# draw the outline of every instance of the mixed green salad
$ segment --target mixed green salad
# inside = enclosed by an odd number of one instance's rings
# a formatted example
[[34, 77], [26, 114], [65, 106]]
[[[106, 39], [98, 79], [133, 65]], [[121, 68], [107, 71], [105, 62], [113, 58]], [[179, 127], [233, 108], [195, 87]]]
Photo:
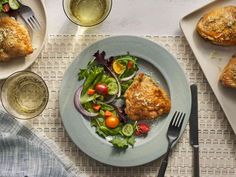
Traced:
[[18, 1], [16, 0], [0, 0], [0, 12], [2, 12], [6, 13], [11, 11], [11, 10], [15, 11], [13, 10], [18, 10], [20, 7], [20, 5]]
[[89, 117], [91, 121], [91, 126], [96, 127], [96, 133], [103, 138], [107, 139], [115, 147], [125, 149], [135, 144], [135, 136], [139, 136], [146, 135], [150, 129], [148, 124], [130, 120], [125, 113], [124, 109], [125, 107], [125, 101], [123, 96], [126, 90], [132, 83], [138, 69], [137, 61], [137, 57], [128, 54], [120, 56], [112, 57], [105, 59], [105, 52], [98, 53], [99, 51], [94, 54], [94, 58], [87, 65], [86, 69], [80, 69], [78, 76], [78, 81], [84, 80], [83, 85], [76, 91], [74, 100], [76, 108], [86, 117]]

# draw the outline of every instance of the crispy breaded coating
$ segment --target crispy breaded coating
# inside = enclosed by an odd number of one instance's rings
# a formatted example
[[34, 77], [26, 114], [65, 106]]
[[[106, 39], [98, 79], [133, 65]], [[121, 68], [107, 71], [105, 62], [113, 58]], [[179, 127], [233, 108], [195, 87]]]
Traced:
[[33, 50], [30, 37], [28, 32], [26, 28], [22, 25], [17, 22], [14, 18], [8, 17], [0, 17], [0, 61], [8, 61], [13, 58], [25, 56], [32, 53], [34, 51]]
[[130, 86], [126, 91], [124, 95], [126, 100], [126, 106], [125, 111], [129, 118], [133, 120], [154, 119], [161, 115], [169, 112], [171, 107], [171, 102], [169, 97], [165, 90], [162, 89], [152, 78], [148, 76], [143, 73], [140, 73], [135, 77], [133, 82]]
[[225, 67], [223, 71], [220, 76], [220, 81], [224, 86], [229, 87], [236, 89], [236, 55], [234, 55], [229, 61], [227, 65]]
[[236, 6], [226, 6], [228, 7], [219, 8], [211, 11], [203, 16], [199, 21], [197, 25], [197, 30], [200, 35], [204, 38], [210, 41], [215, 44], [226, 46], [236, 45]]

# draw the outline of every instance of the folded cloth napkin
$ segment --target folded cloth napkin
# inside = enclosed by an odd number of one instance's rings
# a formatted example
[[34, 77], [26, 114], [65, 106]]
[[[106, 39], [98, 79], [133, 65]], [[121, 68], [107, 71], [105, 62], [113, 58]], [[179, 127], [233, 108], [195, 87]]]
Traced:
[[68, 159], [61, 154], [60, 156], [55, 150], [56, 146], [47, 142], [52, 140], [46, 140], [37, 135], [31, 130], [24, 125], [19, 122], [6, 113], [0, 110], [0, 177], [75, 177], [75, 170], [72, 164], [68, 163]]

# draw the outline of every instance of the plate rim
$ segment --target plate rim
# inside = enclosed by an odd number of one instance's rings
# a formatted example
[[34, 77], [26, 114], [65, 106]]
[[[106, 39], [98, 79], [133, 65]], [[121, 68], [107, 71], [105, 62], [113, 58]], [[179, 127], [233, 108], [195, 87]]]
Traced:
[[[163, 51], [167, 53], [171, 58], [171, 62], [175, 62], [178, 66], [177, 67], [183, 76], [183, 81], [186, 85], [186, 90], [188, 91], [187, 95], [188, 95], [186, 99], [188, 100], [190, 105], [185, 105], [186, 109], [188, 109], [186, 114], [188, 114], [185, 119], [187, 119], [185, 124], [182, 128], [180, 137], [179, 137], [175, 144], [180, 140], [178, 139], [182, 137], [187, 125], [190, 116], [191, 106], [191, 98], [190, 85], [182, 67], [181, 66], [177, 61], [176, 57], [165, 48], [161, 45], [159, 43], [155, 42], [143, 37], [138, 36], [126, 35], [116, 35], [114, 36], [110, 36], [103, 39], [97, 41], [89, 45], [81, 51], [67, 68], [64, 74], [59, 91], [59, 110], [62, 121], [66, 131], [71, 139], [76, 145], [82, 151], [90, 157], [104, 164], [120, 167], [130, 167], [142, 165], [148, 163], [157, 159], [161, 157], [164, 153], [163, 154], [158, 156], [151, 159], [145, 160], [141, 163], [127, 164], [124, 165], [119, 163], [119, 164], [111, 162], [104, 161], [93, 156], [92, 152], [81, 149], [80, 145], [76, 142], [74, 141], [72, 133], [68, 130], [66, 123], [65, 118], [63, 118], [62, 104], [60, 100], [62, 99], [62, 87], [65, 81], [65, 77], [69, 71], [68, 71], [73, 63], [74, 63], [79, 60], [80, 57], [83, 52], [88, 49], [95, 44], [97, 44], [101, 41], [113, 38], [117, 38], [121, 37], [127, 38], [125, 37], [136, 38], [140, 38], [137, 40], [143, 40], [153, 45], [157, 46]], [[161, 70], [159, 70], [162, 74], [167, 82], [169, 88], [169, 83]], [[158, 67], [154, 65], [155, 67], [159, 69]], [[169, 116], [168, 114], [167, 117]]]

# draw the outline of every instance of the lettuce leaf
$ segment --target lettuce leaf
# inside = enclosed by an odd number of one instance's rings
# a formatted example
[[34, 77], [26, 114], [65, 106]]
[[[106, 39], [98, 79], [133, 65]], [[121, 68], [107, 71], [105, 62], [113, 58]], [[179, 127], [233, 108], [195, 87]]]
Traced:
[[86, 79], [83, 85], [83, 89], [82, 94], [83, 96], [88, 90], [88, 89], [93, 87], [96, 83], [97, 82], [101, 79], [104, 71], [104, 68], [102, 67], [93, 66], [86, 69], [81, 69], [78, 75], [78, 80], [81, 80]]
[[133, 147], [136, 141], [135, 142], [135, 138], [134, 136], [128, 137], [130, 138], [126, 137], [128, 138], [123, 138], [119, 136], [115, 136], [110, 142], [117, 148], [122, 149], [127, 149], [130, 144], [132, 147]]
[[136, 141], [135, 142], [135, 138], [133, 134], [132, 136], [127, 139], [128, 144], [129, 144], [133, 147]]
[[115, 147], [121, 149], [119, 148], [123, 149], [127, 149], [129, 145], [126, 139], [116, 136], [117, 137], [115, 137], [110, 141]]

